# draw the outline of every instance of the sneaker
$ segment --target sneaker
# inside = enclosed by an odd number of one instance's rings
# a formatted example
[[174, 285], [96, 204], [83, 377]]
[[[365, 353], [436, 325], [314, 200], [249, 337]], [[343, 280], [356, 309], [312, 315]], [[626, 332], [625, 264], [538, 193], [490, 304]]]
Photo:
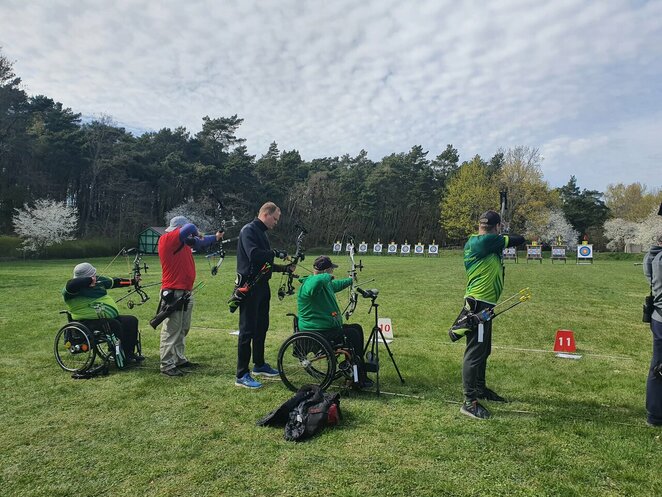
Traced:
[[250, 373], [246, 373], [240, 378], [236, 378], [235, 382], [235, 386], [238, 386], [251, 389], [257, 389], [261, 388], [262, 384], [251, 377]]
[[259, 375], [267, 377], [272, 377], [279, 376], [279, 371], [271, 367], [268, 363], [265, 363], [261, 366], [254, 366], [253, 371], [253, 375]]
[[171, 369], [161, 371], [161, 374], [168, 377], [177, 377], [184, 376], [184, 373], [176, 367]]
[[476, 400], [469, 402], [465, 401], [460, 409], [461, 413], [466, 415], [475, 419], [489, 419], [490, 415], [489, 411], [480, 404]]
[[489, 388], [486, 388], [476, 396], [478, 399], [491, 401], [507, 403], [508, 401]]

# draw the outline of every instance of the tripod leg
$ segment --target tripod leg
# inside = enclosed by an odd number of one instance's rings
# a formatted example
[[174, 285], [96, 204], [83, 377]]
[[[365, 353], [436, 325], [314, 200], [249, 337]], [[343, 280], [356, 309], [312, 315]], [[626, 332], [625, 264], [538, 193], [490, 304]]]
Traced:
[[387, 343], [381, 330], [378, 329], [379, 334], [381, 337], [383, 343], [388, 353], [396, 371], [402, 384], [406, 383], [405, 382], [401, 374], [397, 365], [394, 357]]

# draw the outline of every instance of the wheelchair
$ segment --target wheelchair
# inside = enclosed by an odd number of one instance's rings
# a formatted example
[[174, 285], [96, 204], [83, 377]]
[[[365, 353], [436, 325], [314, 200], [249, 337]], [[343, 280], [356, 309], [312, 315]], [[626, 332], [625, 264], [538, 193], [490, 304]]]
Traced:
[[320, 333], [307, 331], [300, 331], [298, 327], [298, 317], [294, 314], [288, 313], [293, 319], [293, 327], [294, 333], [284, 341], [279, 350], [277, 362], [278, 370], [281, 379], [288, 389], [296, 391], [305, 384], [316, 384], [322, 389], [327, 388], [333, 381], [343, 378], [349, 383], [359, 382], [357, 365], [353, 362], [354, 349], [344, 336], [339, 342], [331, 342]]
[[[92, 330], [83, 323], [73, 320], [70, 311], [64, 310], [59, 314], [66, 314], [68, 321], [56, 334], [54, 344], [54, 355], [59, 366], [65, 371], [80, 375], [91, 375], [102, 372], [106, 373], [111, 359], [120, 370], [125, 367], [124, 354], [120, 347], [120, 343], [113, 333], [108, 322], [104, 320], [101, 330]], [[94, 364], [98, 357], [101, 363], [95, 367]], [[97, 314], [101, 314], [101, 310], [97, 308]], [[138, 347], [140, 347], [140, 338], [138, 338]]]

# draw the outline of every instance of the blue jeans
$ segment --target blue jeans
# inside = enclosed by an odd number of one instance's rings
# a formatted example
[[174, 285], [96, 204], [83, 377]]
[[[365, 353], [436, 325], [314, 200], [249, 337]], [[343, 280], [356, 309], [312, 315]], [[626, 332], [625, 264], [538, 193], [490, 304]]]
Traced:
[[648, 416], [648, 422], [653, 425], [662, 426], [662, 379], [654, 375], [653, 370], [658, 364], [662, 363], [662, 322], [651, 319], [651, 329], [653, 336], [653, 354], [647, 380], [646, 397], [646, 408]]

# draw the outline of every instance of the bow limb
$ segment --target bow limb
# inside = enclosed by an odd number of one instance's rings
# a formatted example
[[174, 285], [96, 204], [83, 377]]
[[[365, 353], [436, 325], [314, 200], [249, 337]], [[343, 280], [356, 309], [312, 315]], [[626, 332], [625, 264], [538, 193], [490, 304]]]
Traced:
[[354, 313], [358, 302], [358, 295], [356, 291], [356, 288], [358, 284], [358, 271], [362, 271], [363, 267], [361, 260], [357, 266], [355, 259], [354, 240], [351, 236], [347, 238], [350, 245], [349, 255], [350, 263], [350, 268], [348, 272], [352, 280], [349, 289], [349, 298], [348, 303], [343, 313], [346, 320]]
[[509, 219], [508, 200], [508, 192], [507, 188], [500, 191], [500, 213], [502, 228], [501, 232], [505, 234], [509, 233], [509, 227], [510, 223]]
[[[289, 259], [289, 264], [296, 266], [301, 261], [305, 260], [305, 249], [303, 243], [305, 237], [308, 231], [304, 227], [297, 225], [300, 231], [297, 236], [295, 253], [293, 257]], [[278, 296], [279, 300], [283, 300], [288, 295], [294, 295], [295, 289], [293, 282], [294, 278], [298, 276], [292, 272], [288, 272], [286, 281], [283, 283], [284, 272], [281, 278], [281, 283], [278, 292]]]

